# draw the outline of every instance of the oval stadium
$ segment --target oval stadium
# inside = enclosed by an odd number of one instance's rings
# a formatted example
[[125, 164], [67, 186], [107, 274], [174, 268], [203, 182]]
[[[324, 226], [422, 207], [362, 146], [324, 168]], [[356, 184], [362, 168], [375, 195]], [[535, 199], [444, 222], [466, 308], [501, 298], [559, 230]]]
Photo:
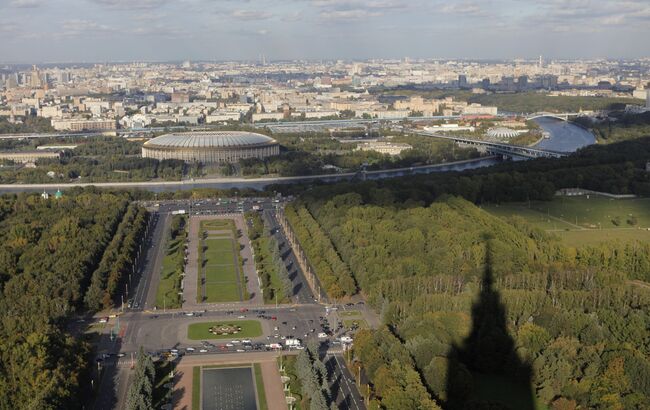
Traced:
[[279, 154], [279, 144], [272, 138], [258, 133], [239, 131], [211, 131], [209, 132], [194, 132], [172, 133], [159, 136], [144, 143], [142, 149], [142, 157], [161, 160], [166, 159], [177, 159], [189, 162], [216, 163], [237, 163], [240, 159], [253, 158], [263, 158]]

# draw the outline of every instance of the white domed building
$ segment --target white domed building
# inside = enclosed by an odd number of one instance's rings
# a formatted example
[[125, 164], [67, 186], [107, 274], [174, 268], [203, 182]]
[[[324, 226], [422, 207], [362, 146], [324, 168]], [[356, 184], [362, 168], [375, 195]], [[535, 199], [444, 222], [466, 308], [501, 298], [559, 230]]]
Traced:
[[189, 162], [214, 163], [237, 163], [240, 159], [255, 158], [263, 158], [279, 154], [279, 145], [275, 139], [258, 133], [239, 131], [210, 131], [208, 132], [189, 132], [165, 134], [154, 138], [144, 143], [142, 149], [142, 157], [161, 160], [166, 159], [177, 159]]
[[509, 128], [501, 127], [492, 128], [488, 129], [487, 134], [488, 137], [498, 139], [509, 139], [517, 136], [522, 133], [528, 132], [528, 130], [514, 130]]

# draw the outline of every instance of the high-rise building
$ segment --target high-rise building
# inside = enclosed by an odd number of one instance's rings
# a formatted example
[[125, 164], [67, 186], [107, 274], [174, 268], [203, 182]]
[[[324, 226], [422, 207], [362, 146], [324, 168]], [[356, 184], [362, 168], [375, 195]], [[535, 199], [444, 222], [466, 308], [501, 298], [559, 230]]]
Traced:
[[650, 89], [647, 89], [646, 92], [646, 108], [649, 109], [650, 109]]
[[461, 88], [463, 88], [467, 86], [467, 79], [466, 75], [462, 74], [458, 76], [458, 86]]
[[528, 82], [528, 76], [524, 75], [520, 76], [519, 77], [517, 83], [519, 89], [523, 89], [527, 88]]
[[34, 88], [39, 88], [41, 85], [41, 76], [36, 66], [37, 65], [33, 65], [32, 70], [30, 76], [30, 86]]

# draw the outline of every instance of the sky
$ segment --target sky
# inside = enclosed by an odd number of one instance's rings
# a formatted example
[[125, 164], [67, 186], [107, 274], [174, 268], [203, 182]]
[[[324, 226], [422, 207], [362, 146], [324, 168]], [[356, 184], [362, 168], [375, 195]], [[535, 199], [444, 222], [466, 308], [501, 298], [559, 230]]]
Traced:
[[553, 59], [592, 58], [627, 58], [650, 57], [650, 0], [483, 0], [477, 1], [397, 0], [0, 0], [0, 62], [11, 63], [210, 60], [256, 60], [263, 54], [268, 61], [284, 59], [304, 59], [439, 58], [492, 59], [533, 58], [539, 55]]

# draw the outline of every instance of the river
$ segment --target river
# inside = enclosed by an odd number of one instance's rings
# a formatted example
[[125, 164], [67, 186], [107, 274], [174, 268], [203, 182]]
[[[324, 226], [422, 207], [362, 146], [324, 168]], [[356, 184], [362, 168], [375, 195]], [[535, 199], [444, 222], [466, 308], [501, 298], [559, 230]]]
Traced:
[[550, 134], [550, 138], [544, 139], [534, 146], [536, 148], [562, 152], [573, 152], [580, 148], [596, 143], [596, 138], [591, 132], [583, 128], [572, 123], [549, 117], [542, 117], [534, 120], [542, 129]]

